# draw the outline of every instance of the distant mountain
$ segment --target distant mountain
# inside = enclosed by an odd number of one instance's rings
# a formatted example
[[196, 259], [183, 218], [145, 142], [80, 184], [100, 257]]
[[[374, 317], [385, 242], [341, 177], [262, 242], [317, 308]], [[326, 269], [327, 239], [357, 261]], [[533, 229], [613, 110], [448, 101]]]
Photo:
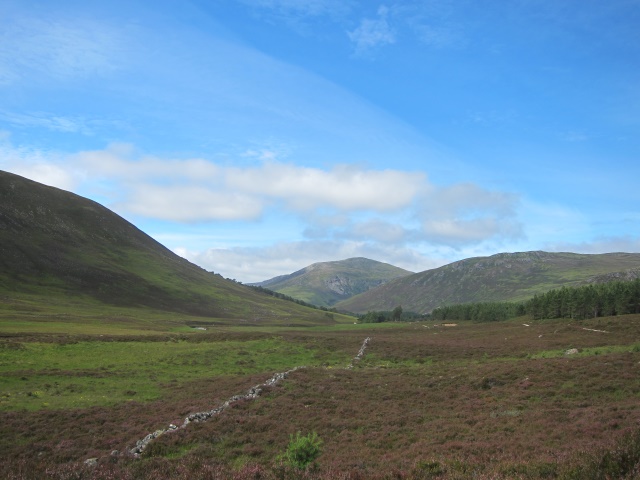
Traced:
[[426, 313], [439, 306], [475, 302], [498, 301], [519, 301], [561, 286], [581, 285], [586, 283], [607, 281], [613, 279], [633, 278], [640, 266], [640, 254], [622, 253], [594, 254], [554, 253], [536, 251], [517, 253], [503, 253], [487, 257], [470, 258], [437, 268], [394, 280], [386, 284], [336, 304], [338, 309], [359, 313], [375, 310], [391, 310], [399, 304], [406, 311]]
[[337, 302], [351, 297], [383, 284], [393, 279], [410, 275], [412, 272], [384, 263], [365, 258], [360, 257], [337, 261], [315, 263], [291, 274], [279, 276], [253, 285], [261, 286], [292, 297], [315, 305], [328, 307], [333, 306]]
[[0, 171], [0, 299], [24, 298], [45, 298], [62, 303], [99, 303], [130, 307], [148, 307], [160, 310], [224, 319], [264, 322], [293, 318], [327, 323], [326, 313], [277, 299], [204, 270], [173, 253], [130, 223], [96, 202], [62, 190], [40, 184], [16, 175]]

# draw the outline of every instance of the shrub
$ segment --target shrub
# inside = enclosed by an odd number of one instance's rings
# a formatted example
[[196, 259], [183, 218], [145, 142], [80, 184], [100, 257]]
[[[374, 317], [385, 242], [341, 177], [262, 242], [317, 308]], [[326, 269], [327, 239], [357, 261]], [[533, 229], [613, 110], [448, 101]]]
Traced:
[[307, 469], [311, 464], [315, 465], [315, 461], [321, 452], [322, 441], [318, 436], [316, 432], [314, 432], [305, 436], [301, 436], [300, 432], [297, 432], [296, 436], [290, 435], [290, 441], [285, 452], [281, 457], [285, 464], [297, 469]]
[[574, 468], [565, 473], [561, 478], [564, 480], [592, 480], [625, 479], [637, 478], [640, 473], [640, 430], [625, 436], [619, 441], [617, 446], [611, 450], [606, 450], [598, 455], [592, 455], [589, 460]]

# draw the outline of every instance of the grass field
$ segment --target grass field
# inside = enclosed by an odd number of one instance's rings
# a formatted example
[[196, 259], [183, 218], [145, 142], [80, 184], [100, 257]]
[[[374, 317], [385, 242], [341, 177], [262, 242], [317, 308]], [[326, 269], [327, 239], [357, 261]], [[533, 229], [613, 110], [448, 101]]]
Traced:
[[[7, 314], [0, 323], [0, 449], [3, 458], [0, 477], [20, 479], [195, 478], [352, 478], [526, 478], [640, 478], [640, 316], [633, 315], [585, 321], [517, 321], [446, 326], [429, 323], [298, 327], [213, 327], [205, 331], [185, 328], [185, 322], [158, 322], [161, 315], [129, 322], [122, 316], [110, 322], [88, 322], [84, 333], [81, 322], [49, 317], [22, 327]], [[152, 442], [139, 460], [112, 451], [124, 452], [146, 434], [172, 423], [180, 426], [187, 414], [210, 409], [281, 371], [305, 365], [255, 400], [236, 402], [217, 417], [162, 436]], [[294, 472], [277, 461], [293, 432], [317, 432], [324, 443], [316, 471]], [[365, 357], [351, 369], [344, 369], [367, 336], [372, 338]], [[89, 458], [98, 458], [98, 465], [90, 468], [82, 463]], [[570, 348], [579, 349], [577, 354], [565, 355]]]

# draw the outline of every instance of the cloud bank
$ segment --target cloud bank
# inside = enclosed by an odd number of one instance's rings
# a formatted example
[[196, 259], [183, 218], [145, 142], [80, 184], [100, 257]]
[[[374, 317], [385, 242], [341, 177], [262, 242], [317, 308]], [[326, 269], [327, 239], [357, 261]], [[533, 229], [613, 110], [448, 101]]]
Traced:
[[66, 189], [90, 189], [93, 185], [110, 191], [112, 205], [119, 211], [155, 220], [188, 223], [255, 221], [273, 212], [293, 217], [305, 226], [304, 234], [308, 239], [343, 240], [390, 245], [404, 245], [423, 242], [455, 248], [477, 244], [492, 239], [519, 238], [524, 234], [517, 218], [518, 197], [510, 193], [490, 191], [472, 183], [438, 186], [430, 182], [424, 172], [393, 169], [373, 169], [358, 165], [340, 165], [325, 169], [283, 163], [269, 158], [256, 165], [239, 167], [201, 159], [170, 159], [141, 154], [132, 145], [114, 144], [105, 149], [64, 155], [25, 151], [5, 145], [1, 162], [5, 168], [33, 179]]

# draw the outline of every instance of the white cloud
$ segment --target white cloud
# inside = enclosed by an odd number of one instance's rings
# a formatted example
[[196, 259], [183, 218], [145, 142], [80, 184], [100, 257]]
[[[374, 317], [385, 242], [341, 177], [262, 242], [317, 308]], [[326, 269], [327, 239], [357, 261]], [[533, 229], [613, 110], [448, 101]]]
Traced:
[[65, 79], [73, 77], [86, 77], [91, 75], [108, 73], [116, 69], [122, 49], [123, 40], [118, 32], [108, 29], [102, 24], [87, 18], [59, 18], [49, 12], [49, 16], [45, 18], [43, 13], [34, 11], [30, 17], [10, 14], [3, 21], [4, 28], [0, 32], [0, 84], [9, 84], [19, 81], [26, 76]]
[[8, 137], [0, 140], [0, 168], [40, 183], [66, 190], [72, 190], [78, 183], [80, 179], [77, 172], [65, 165], [57, 154], [44, 152], [37, 150], [22, 148], [17, 148], [10, 144]]
[[166, 159], [149, 155], [140, 155], [132, 144], [111, 144], [104, 150], [84, 151], [72, 156], [71, 161], [95, 175], [114, 179], [125, 180], [133, 183], [148, 182], [160, 179], [164, 182], [175, 182], [179, 180], [200, 181], [212, 181], [220, 174], [220, 168], [213, 163], [203, 159]]
[[132, 196], [123, 207], [123, 209], [142, 216], [180, 222], [199, 222], [215, 220], [251, 220], [259, 217], [263, 210], [263, 205], [257, 198], [234, 192], [219, 192], [199, 186], [187, 185], [164, 186], [158, 185], [140, 185], [135, 187]]
[[501, 216], [508, 216], [514, 213], [515, 202], [518, 200], [511, 194], [487, 190], [471, 183], [461, 183], [431, 191], [428, 196], [432, 204], [425, 210], [429, 213], [446, 214], [465, 211], [468, 212], [481, 211], [489, 209], [494, 211]]
[[[160, 219], [190, 221], [226, 220], [256, 218], [267, 204], [275, 202], [288, 209], [306, 211], [327, 208], [339, 211], [391, 211], [409, 206], [426, 186], [425, 174], [392, 170], [369, 170], [352, 166], [339, 166], [329, 170], [272, 162], [257, 166], [242, 168], [221, 165], [202, 159], [176, 160], [138, 154], [130, 144], [112, 144], [106, 150], [86, 151], [62, 157], [68, 171], [92, 179], [96, 182], [118, 182], [122, 191], [118, 204], [121, 209]], [[35, 172], [35, 165], [40, 165], [39, 172], [45, 172], [44, 164], [49, 165], [49, 172], [53, 172], [55, 162], [50, 161], [51, 155], [33, 152], [28, 155], [16, 148], [5, 148], [4, 164], [13, 166], [14, 172], [19, 164], [26, 164], [28, 169]], [[72, 186], [72, 181], [63, 184], [68, 188]]]
[[48, 129], [52, 131], [67, 133], [81, 133], [89, 136], [92, 132], [85, 119], [77, 117], [62, 116], [43, 112], [22, 113], [4, 112], [0, 114], [0, 119], [8, 123], [21, 127], [40, 127]]
[[424, 221], [423, 230], [426, 238], [435, 243], [454, 244], [478, 243], [493, 237], [506, 235], [511, 236], [516, 232], [510, 232], [508, 227], [505, 229], [499, 219], [490, 217], [486, 218], [482, 218], [466, 220], [457, 218]]
[[508, 193], [488, 191], [474, 184], [466, 183], [438, 189], [425, 196], [423, 207], [419, 215], [422, 220], [422, 234], [424, 239], [437, 244], [462, 245], [481, 242], [486, 240], [499, 238], [516, 239], [523, 237], [523, 229], [516, 216], [517, 196]]
[[377, 12], [377, 18], [373, 19], [368, 18], [362, 19], [359, 26], [347, 34], [355, 46], [355, 53], [360, 55], [368, 52], [372, 49], [376, 47], [395, 43], [396, 39], [395, 34], [389, 25], [387, 17], [389, 12], [388, 8], [381, 6]]
[[511, 194], [486, 190], [474, 184], [458, 184], [440, 188], [429, 183], [424, 173], [395, 170], [375, 170], [353, 165], [322, 169], [268, 161], [255, 166], [235, 167], [200, 159], [168, 159], [142, 154], [129, 144], [114, 144], [105, 149], [68, 155], [20, 150], [5, 142], [0, 164], [7, 169], [41, 182], [67, 189], [77, 188], [97, 194], [102, 191], [108, 201], [108, 207], [143, 218], [186, 223], [221, 221], [251, 221], [274, 215], [298, 222], [299, 233], [316, 242], [345, 243], [352, 245], [377, 244], [380, 249], [401, 248], [411, 245], [447, 246], [454, 249], [494, 241], [521, 239], [524, 233], [515, 213], [519, 198]]
[[422, 173], [387, 170], [365, 170], [352, 166], [338, 166], [329, 171], [273, 162], [258, 168], [228, 169], [225, 176], [230, 187], [246, 192], [263, 195], [276, 199], [284, 200], [291, 208], [306, 210], [327, 206], [341, 210], [365, 210], [386, 211], [408, 206], [424, 187], [425, 177]]
[[[115, 144], [105, 150], [81, 152], [72, 157], [76, 167], [90, 177], [123, 182], [131, 192], [120, 208], [160, 219], [194, 221], [245, 219], [258, 217], [265, 206], [277, 204], [286, 209], [309, 213], [318, 209], [331, 209], [339, 212], [356, 211], [369, 211], [386, 212], [408, 207], [427, 186], [425, 175], [419, 172], [406, 172], [394, 170], [369, 170], [354, 166], [340, 166], [327, 170], [269, 161], [257, 166], [239, 168], [221, 165], [202, 159], [173, 160], [137, 154], [131, 145]], [[223, 208], [224, 203], [233, 205]]]
[[261, 248], [219, 248], [198, 252], [189, 251], [184, 248], [175, 248], [175, 252], [208, 270], [217, 272], [228, 278], [233, 278], [246, 283], [259, 282], [278, 276], [292, 273], [313, 263], [340, 260], [355, 257], [364, 257], [387, 263], [416, 272], [440, 266], [447, 262], [440, 259], [430, 258], [408, 248], [388, 245], [384, 246], [363, 242], [304, 241], [302, 242], [284, 242]]
[[409, 245], [427, 244], [431, 246], [447, 246], [455, 250], [488, 243], [499, 244], [507, 240], [522, 240], [524, 236], [523, 228], [517, 217], [518, 197], [512, 194], [486, 190], [474, 184], [458, 184], [446, 187], [437, 187], [425, 182], [415, 195], [413, 202], [405, 208], [393, 213], [377, 212], [381, 215], [352, 216], [347, 220], [339, 224], [315, 225], [313, 217], [308, 220], [313, 225], [305, 231], [305, 237], [317, 239], [323, 238], [346, 239], [357, 241], [375, 241], [382, 244]]
[[413, 233], [401, 225], [380, 219], [371, 219], [362, 222], [356, 223], [349, 228], [345, 236], [348, 238], [380, 242], [384, 244], [393, 244], [400, 245], [406, 242]]
[[73, 175], [62, 167], [53, 164], [45, 163], [34, 163], [20, 166], [15, 166], [10, 170], [16, 174], [43, 184], [59, 188], [65, 190], [71, 190], [77, 183]]
[[560, 252], [572, 252], [590, 254], [608, 253], [613, 252], [640, 253], [640, 237], [626, 236], [618, 236], [614, 237], [602, 237], [592, 241], [578, 242], [559, 242], [549, 243], [543, 248], [546, 250]]

